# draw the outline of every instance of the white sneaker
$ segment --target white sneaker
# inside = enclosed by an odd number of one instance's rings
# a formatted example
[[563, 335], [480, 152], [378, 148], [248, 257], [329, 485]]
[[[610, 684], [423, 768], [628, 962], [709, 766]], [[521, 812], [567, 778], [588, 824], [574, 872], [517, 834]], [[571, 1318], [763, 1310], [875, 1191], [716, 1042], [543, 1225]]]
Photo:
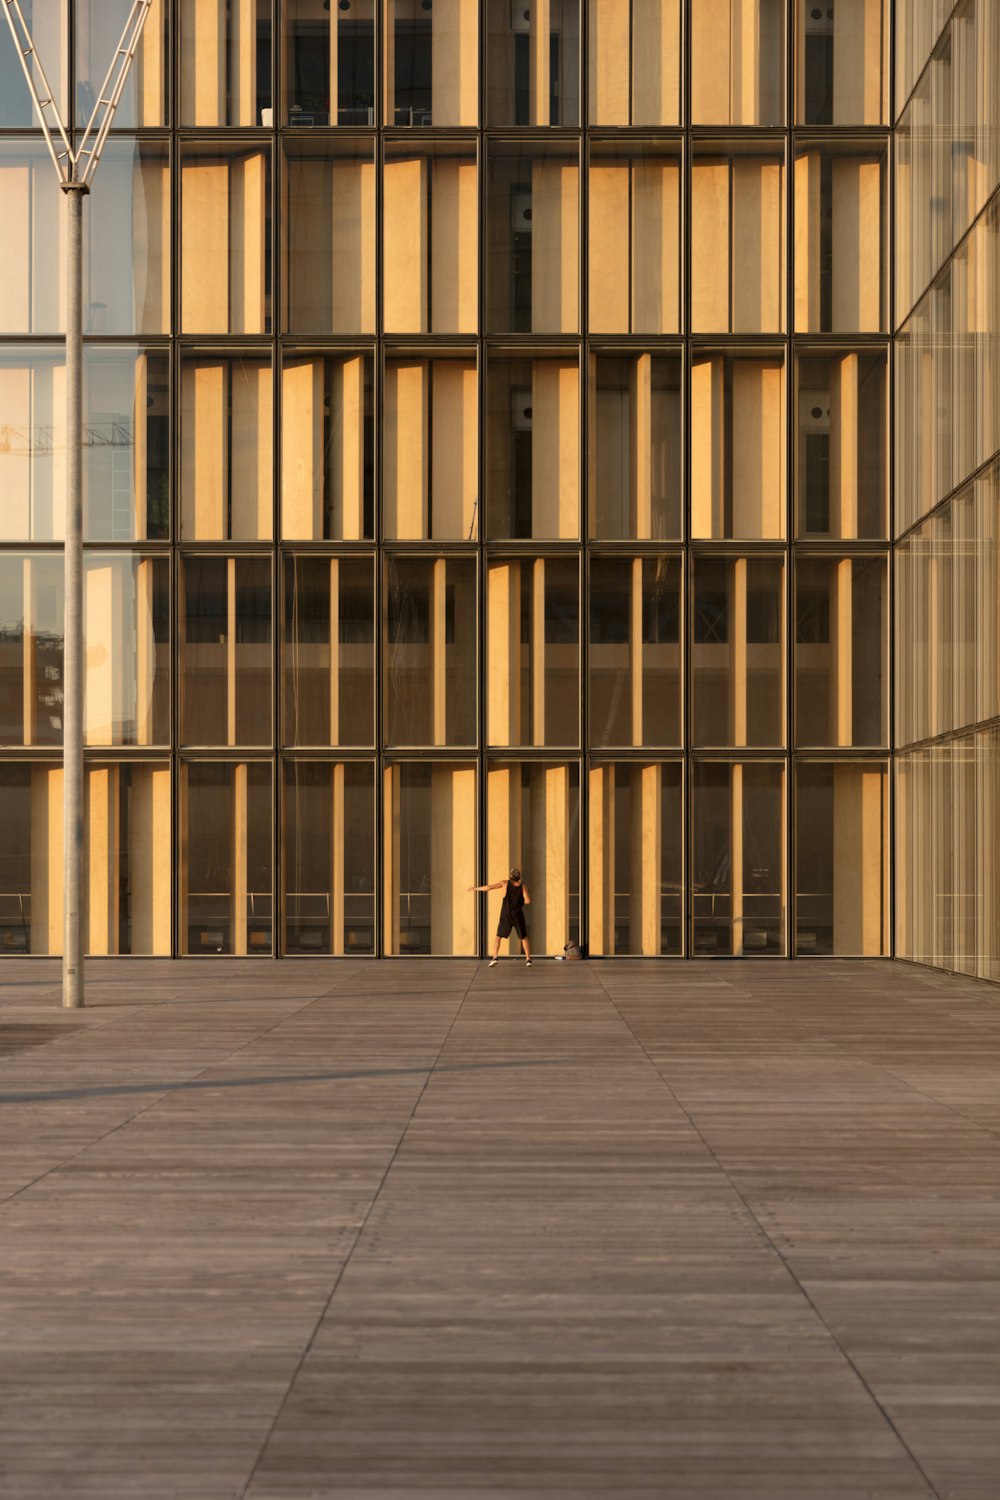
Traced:
[[493, 967], [497, 965], [498, 959], [495, 957], [489, 961], [489, 967]]

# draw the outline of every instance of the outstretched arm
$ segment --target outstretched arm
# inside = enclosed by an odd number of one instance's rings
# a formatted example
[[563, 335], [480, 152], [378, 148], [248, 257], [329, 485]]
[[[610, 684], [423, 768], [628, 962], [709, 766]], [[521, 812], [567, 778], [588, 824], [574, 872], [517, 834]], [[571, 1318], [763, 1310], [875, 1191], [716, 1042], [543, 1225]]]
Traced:
[[469, 892], [488, 892], [496, 889], [500, 889], [504, 884], [503, 880], [491, 884], [471, 886], [467, 888]]

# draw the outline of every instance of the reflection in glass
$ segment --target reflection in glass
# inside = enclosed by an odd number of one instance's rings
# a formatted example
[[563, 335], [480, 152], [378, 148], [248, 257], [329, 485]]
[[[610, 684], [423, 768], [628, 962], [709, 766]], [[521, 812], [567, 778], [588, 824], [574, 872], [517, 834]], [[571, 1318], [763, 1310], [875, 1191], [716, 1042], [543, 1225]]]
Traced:
[[681, 955], [683, 944], [683, 823], [680, 763], [629, 763], [592, 765], [589, 774], [589, 954]]
[[344, 9], [337, 0], [329, 6], [316, 4], [316, 0], [285, 0], [280, 10], [285, 22], [282, 52], [285, 74], [285, 123], [294, 126], [370, 126], [375, 124], [374, 0], [354, 0]]
[[[85, 951], [91, 955], [169, 954], [171, 933], [171, 866], [170, 769], [167, 763], [147, 762], [140, 765], [117, 762], [109, 764], [88, 763], [85, 773], [85, 844], [89, 874], [84, 929]], [[9, 762], [0, 764], [0, 823], [5, 833], [5, 853], [0, 859], [0, 954], [61, 954], [63, 942], [63, 867], [62, 860], [63, 776], [60, 764]]]
[[477, 879], [476, 765], [425, 761], [418, 763], [402, 763], [386, 767], [383, 780], [383, 809], [384, 951], [388, 954], [471, 954], [477, 950], [476, 898], [468, 889]]
[[372, 745], [374, 741], [374, 567], [370, 558], [299, 555], [284, 558], [284, 623], [282, 653], [283, 708], [282, 739], [288, 745]]
[[271, 561], [265, 557], [194, 556], [183, 559], [180, 727], [183, 743], [203, 745], [269, 744], [271, 737]]
[[628, 356], [590, 355], [589, 508], [590, 537], [602, 540], [679, 538], [681, 534], [681, 372], [679, 356], [643, 353]]
[[101, 554], [88, 551], [84, 558], [84, 631], [86, 647], [84, 734], [86, 744], [105, 746], [167, 744], [170, 737], [170, 625], [169, 560], [166, 556], [142, 557], [123, 552]]
[[549, 0], [544, 4], [532, 5], [493, 3], [486, 6], [487, 33], [487, 124], [491, 126], [574, 126], [580, 124], [579, 70], [580, 66], [580, 0]]
[[65, 498], [65, 431], [66, 399], [64, 350], [61, 346], [0, 346], [0, 472], [0, 537], [4, 540], [61, 540], [64, 532]]
[[781, 765], [758, 762], [737, 763], [705, 762], [693, 766], [692, 819], [692, 899], [693, 951], [695, 955], [778, 956], [784, 952], [785, 849], [784, 769]]
[[694, 562], [694, 595], [692, 665], [692, 731], [694, 744], [706, 746], [773, 746], [784, 742], [783, 601], [783, 564], [779, 558], [720, 558], [698, 557]]
[[0, 743], [8, 745], [60, 745], [62, 741], [63, 711], [64, 583], [62, 557], [58, 554], [20, 554], [0, 552]]
[[422, 0], [387, 0], [386, 124], [398, 126], [473, 126], [478, 123], [479, 7], [477, 0], [434, 0], [432, 5]]
[[495, 538], [575, 539], [580, 536], [580, 490], [579, 467], [580, 423], [579, 368], [575, 352], [571, 358], [513, 359], [491, 356], [487, 368], [486, 465], [488, 537]]
[[373, 954], [375, 942], [375, 823], [374, 770], [371, 764], [299, 761], [284, 762], [282, 812], [283, 954]]
[[474, 333], [478, 325], [478, 218], [476, 153], [474, 144], [437, 143], [405, 144], [386, 142], [382, 179], [384, 200], [383, 262], [383, 322], [387, 333]]
[[681, 559], [662, 556], [641, 558], [592, 558], [590, 563], [589, 712], [589, 742], [593, 745], [637, 746], [681, 744], [681, 650], [680, 643]]
[[[115, 127], [119, 129], [156, 126], [167, 124], [168, 79], [167, 58], [168, 26], [168, 0], [153, 0], [115, 114]], [[75, 65], [77, 75], [76, 108], [78, 127], [85, 125], [95, 104], [98, 91], [117, 48], [131, 9], [131, 0], [102, 0], [76, 7], [76, 42]], [[31, 29], [48, 71], [49, 54], [41, 42], [33, 19]], [[48, 7], [35, 5], [34, 11], [43, 11]], [[35, 124], [33, 120], [23, 120], [23, 124]]]
[[752, 142], [696, 145], [691, 176], [691, 330], [696, 333], [781, 333], [785, 324], [785, 227], [783, 147]]
[[271, 0], [228, 0], [224, 7], [201, 0], [180, 0], [180, 124], [199, 126], [256, 126], [271, 124]]
[[773, 126], [783, 124], [785, 51], [784, 34], [784, 0], [693, 0], [691, 12], [692, 124], [701, 125]]
[[657, 126], [679, 124], [680, 59], [680, 0], [624, 0], [623, 4], [609, 5], [600, 0], [589, 0], [588, 41], [589, 67], [589, 124], [603, 126]]
[[168, 538], [170, 519], [170, 404], [169, 359], [167, 352], [126, 346], [88, 344], [84, 350], [84, 387], [86, 438], [84, 454], [84, 499], [85, 533], [88, 539], [121, 541]]
[[181, 766], [181, 904], [180, 923], [182, 952], [193, 954], [265, 955], [272, 951], [272, 768], [270, 762], [213, 762], [192, 762]]
[[[488, 847], [483, 875], [486, 882], [499, 881], [514, 867], [520, 868], [532, 898], [525, 914], [532, 949], [535, 954], [561, 953], [566, 942], [580, 943], [580, 768], [577, 762], [514, 762], [492, 761], [488, 765]], [[487, 907], [487, 932], [494, 930], [496, 906]], [[519, 952], [518, 938], [514, 934], [504, 948], [509, 953]]]
[[282, 210], [286, 234], [282, 244], [284, 279], [284, 328], [291, 332], [356, 334], [373, 331], [375, 323], [375, 167], [372, 141], [295, 138], [286, 139]]
[[238, 146], [205, 141], [183, 144], [181, 155], [181, 332], [200, 334], [251, 334], [271, 331], [271, 290], [270, 147], [257, 143]]
[[799, 763], [796, 775], [796, 953], [801, 954], [880, 957], [889, 951], [888, 783], [885, 764], [852, 762], [847, 764]]
[[[61, 117], [65, 120], [67, 116], [69, 57], [69, 31], [62, 6], [31, 0], [21, 0], [21, 8], [39, 56], [43, 59], [46, 75]], [[37, 128], [37, 116], [10, 29], [4, 16], [4, 24], [0, 29], [0, 128]], [[124, 16], [115, 37], [116, 43], [124, 23]], [[110, 58], [110, 52], [101, 72], [102, 79]]]
[[577, 146], [532, 144], [528, 146], [499, 143], [490, 147], [487, 192], [487, 329], [492, 332], [576, 333], [579, 326], [579, 171]]
[[169, 153], [167, 144], [111, 135], [106, 144], [84, 219], [86, 248], [86, 276], [83, 311], [85, 332], [96, 334], [119, 333], [157, 334], [170, 332], [170, 194]]
[[784, 368], [781, 357], [767, 358], [696, 354], [691, 367], [691, 534], [695, 539], [778, 539], [785, 535], [786, 437]]
[[273, 527], [273, 439], [272, 372], [269, 357], [233, 357], [219, 354], [184, 356], [181, 374], [181, 536], [191, 540], [251, 540], [271, 538]]
[[372, 358], [363, 354], [331, 355], [288, 351], [282, 361], [282, 420], [281, 499], [282, 533], [286, 540], [357, 540], [374, 535], [374, 403]]
[[477, 602], [475, 560], [454, 557], [432, 559], [394, 555], [386, 560], [386, 639], [385, 718], [387, 743], [402, 745], [474, 744], [477, 738], [476, 685]]
[[798, 42], [796, 60], [797, 122], [812, 125], [879, 125], [885, 123], [888, 82], [889, 27], [885, 0], [855, 0], [849, 5], [814, 4], [812, 0], [796, 0], [796, 26]]
[[800, 356], [797, 362], [797, 453], [796, 464], [797, 534], [804, 537], [875, 538], [887, 536], [887, 470], [886, 355], [838, 352], [827, 356]]
[[797, 745], [885, 745], [887, 729], [884, 686], [887, 637], [887, 615], [885, 598], [886, 564], [883, 556], [852, 558], [797, 558], [795, 576], [796, 619], [795, 654], [795, 731]]
[[839, 143], [836, 151], [812, 147], [800, 149], [795, 158], [795, 327], [798, 332], [874, 332], [884, 329], [885, 311], [884, 190], [885, 152], [874, 152], [866, 142], [853, 147]]
[[475, 540], [478, 528], [478, 385], [475, 359], [410, 357], [386, 359], [383, 393], [383, 533], [395, 539]]
[[680, 154], [659, 144], [630, 144], [627, 149], [614, 145], [593, 143], [590, 155], [589, 188], [589, 325], [591, 333], [671, 333], [680, 330]]
[[580, 738], [579, 579], [576, 558], [546, 558], [491, 559], [488, 571], [488, 743], [498, 745], [576, 745]]

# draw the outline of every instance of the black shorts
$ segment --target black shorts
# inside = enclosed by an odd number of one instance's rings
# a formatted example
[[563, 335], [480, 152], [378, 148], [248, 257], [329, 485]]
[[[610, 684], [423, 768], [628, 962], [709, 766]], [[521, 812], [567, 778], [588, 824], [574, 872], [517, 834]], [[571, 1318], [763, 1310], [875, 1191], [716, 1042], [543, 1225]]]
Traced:
[[497, 931], [497, 935], [501, 938], [508, 938], [511, 934], [512, 930], [517, 932], [522, 941], [527, 937], [523, 908], [512, 912], [502, 907]]

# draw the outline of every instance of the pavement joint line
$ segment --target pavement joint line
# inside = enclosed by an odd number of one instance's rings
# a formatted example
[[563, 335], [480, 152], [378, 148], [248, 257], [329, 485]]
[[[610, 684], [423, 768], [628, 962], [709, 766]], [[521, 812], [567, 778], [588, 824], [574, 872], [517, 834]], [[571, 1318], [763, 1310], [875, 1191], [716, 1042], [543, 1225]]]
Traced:
[[308, 1339], [288, 1380], [287, 1385], [250, 1468], [245, 1482], [239, 1493], [238, 1500], [247, 1500], [258, 1470], [284, 1411], [295, 1384], [313, 1348], [317, 1336], [327, 1316], [354, 1253], [364, 1234], [369, 1221], [398, 1156], [409, 1129], [413, 1122], [430, 1080], [452, 1034], [475, 978], [473, 973], [466, 989], [459, 1000], [437, 1052], [435, 1063], [427, 1074], [413, 1103], [408, 1117], [399, 1132], [398, 1137], [361, 1221], [335, 1275], [331, 1289], [314, 1323]]
[[[889, 1429], [893, 1434], [935, 1500], [945, 1500], [854, 1360], [837, 1337], [808, 1290], [769, 1232], [749, 1200], [700, 1129], [689, 1109], [677, 1095], [661, 1068], [651, 1056], [622, 1013], [616, 1000], [605, 990], [609, 1001], [676, 1105], [680, 1109], [729, 1186], [758, 1230], [770, 1252], [782, 1266], [847, 1366], [852, 1372]], [[745, 996], [747, 1000], [770, 1009], [766, 1001], [747, 991]]]

